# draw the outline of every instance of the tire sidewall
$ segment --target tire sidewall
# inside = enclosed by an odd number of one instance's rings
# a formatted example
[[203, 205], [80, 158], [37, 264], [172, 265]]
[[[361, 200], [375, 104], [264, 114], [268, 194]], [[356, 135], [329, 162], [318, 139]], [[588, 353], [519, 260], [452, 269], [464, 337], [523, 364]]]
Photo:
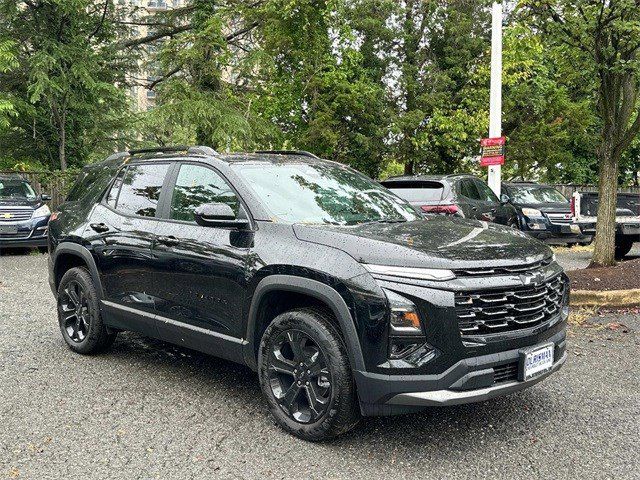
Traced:
[[[258, 371], [261, 388], [266, 399], [270, 410], [276, 420], [284, 429], [297, 436], [307, 440], [317, 441], [322, 440], [335, 436], [351, 427], [346, 428], [339, 419], [351, 410], [354, 399], [355, 389], [344, 345], [337, 332], [323, 320], [321, 315], [310, 310], [295, 310], [278, 315], [265, 331], [261, 340], [258, 355]], [[328, 409], [319, 419], [311, 423], [300, 423], [290, 418], [281, 408], [274, 396], [269, 383], [267, 358], [275, 340], [286, 330], [298, 330], [309, 336], [318, 346], [322, 352], [330, 371], [332, 389]]]
[[[76, 267], [66, 272], [61, 280], [58, 288], [57, 303], [57, 310], [59, 326], [64, 339], [68, 346], [73, 350], [79, 353], [92, 353], [98, 348], [101, 338], [104, 334], [103, 327], [100, 315], [99, 302], [95, 286], [88, 271], [80, 267]], [[74, 342], [69, 336], [65, 328], [61, 312], [61, 296], [65, 288], [73, 281], [77, 282], [82, 288], [87, 299], [90, 320], [88, 332], [86, 336], [82, 342]]]

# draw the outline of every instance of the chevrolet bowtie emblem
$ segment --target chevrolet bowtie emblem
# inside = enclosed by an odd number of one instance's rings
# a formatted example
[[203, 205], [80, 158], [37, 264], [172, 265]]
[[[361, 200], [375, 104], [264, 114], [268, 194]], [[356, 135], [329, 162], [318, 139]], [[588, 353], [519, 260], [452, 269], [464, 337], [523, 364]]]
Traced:
[[13, 217], [13, 214], [9, 213], [4, 213], [2, 218], [9, 219]]
[[536, 285], [540, 283], [544, 280], [544, 275], [540, 273], [532, 273], [534, 274], [530, 274], [520, 275], [521, 280], [523, 284], [523, 285], [527, 286], [532, 285]]

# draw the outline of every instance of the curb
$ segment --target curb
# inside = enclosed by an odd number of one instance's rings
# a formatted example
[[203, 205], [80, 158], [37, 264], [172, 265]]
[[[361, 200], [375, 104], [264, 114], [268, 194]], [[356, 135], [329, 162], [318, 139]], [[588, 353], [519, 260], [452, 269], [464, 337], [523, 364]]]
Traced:
[[634, 289], [630, 290], [600, 291], [577, 290], [570, 293], [570, 305], [578, 307], [583, 306], [618, 307], [629, 307], [640, 306], [640, 289]]

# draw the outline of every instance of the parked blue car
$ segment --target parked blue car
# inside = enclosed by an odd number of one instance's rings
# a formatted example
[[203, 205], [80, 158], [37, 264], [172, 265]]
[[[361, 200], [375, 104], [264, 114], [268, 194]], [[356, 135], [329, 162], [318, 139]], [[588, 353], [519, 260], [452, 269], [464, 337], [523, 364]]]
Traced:
[[47, 232], [48, 224], [51, 213], [49, 208], [45, 202], [51, 199], [48, 195], [37, 195], [28, 181], [17, 174], [0, 175], [0, 249], [26, 247], [26, 248], [37, 247], [43, 250], [47, 248]]

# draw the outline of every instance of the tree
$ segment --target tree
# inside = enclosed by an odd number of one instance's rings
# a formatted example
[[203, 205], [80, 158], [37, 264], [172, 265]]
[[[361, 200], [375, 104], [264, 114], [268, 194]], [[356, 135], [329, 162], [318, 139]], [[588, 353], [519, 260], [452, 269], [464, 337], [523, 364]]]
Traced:
[[[8, 40], [2, 40], [0, 37], [0, 74], [5, 74], [14, 68], [16, 68], [18, 65], [15, 55], [15, 42]], [[15, 114], [15, 108], [10, 98], [3, 96], [0, 92], [0, 128], [6, 128], [9, 124], [9, 117]]]
[[614, 251], [616, 226], [615, 220], [620, 159], [640, 131], [640, 112], [638, 98], [640, 91], [640, 72], [637, 53], [640, 48], [640, 3], [636, 0], [598, 1], [538, 0], [526, 2], [541, 28], [559, 42], [565, 44], [570, 54], [575, 56], [585, 67], [585, 74], [594, 75], [597, 80], [597, 111], [600, 122], [599, 143], [597, 149], [599, 168], [599, 198], [597, 230], [592, 266], [606, 266], [615, 264]]
[[17, 115], [11, 122], [11, 129], [0, 139], [4, 149], [17, 157], [35, 157], [64, 170], [71, 163], [82, 165], [91, 153], [105, 141], [112, 141], [124, 124], [122, 120], [127, 115], [126, 72], [134, 70], [136, 63], [132, 58], [125, 58], [114, 40], [125, 33], [118, 29], [116, 21], [118, 13], [110, 0], [64, 0], [48, 1], [42, 0], [16, 1], [2, 0], [0, 4], [3, 20], [0, 26], [0, 37], [12, 38], [17, 46], [16, 57], [17, 67], [0, 79], [0, 88], [12, 94]]

